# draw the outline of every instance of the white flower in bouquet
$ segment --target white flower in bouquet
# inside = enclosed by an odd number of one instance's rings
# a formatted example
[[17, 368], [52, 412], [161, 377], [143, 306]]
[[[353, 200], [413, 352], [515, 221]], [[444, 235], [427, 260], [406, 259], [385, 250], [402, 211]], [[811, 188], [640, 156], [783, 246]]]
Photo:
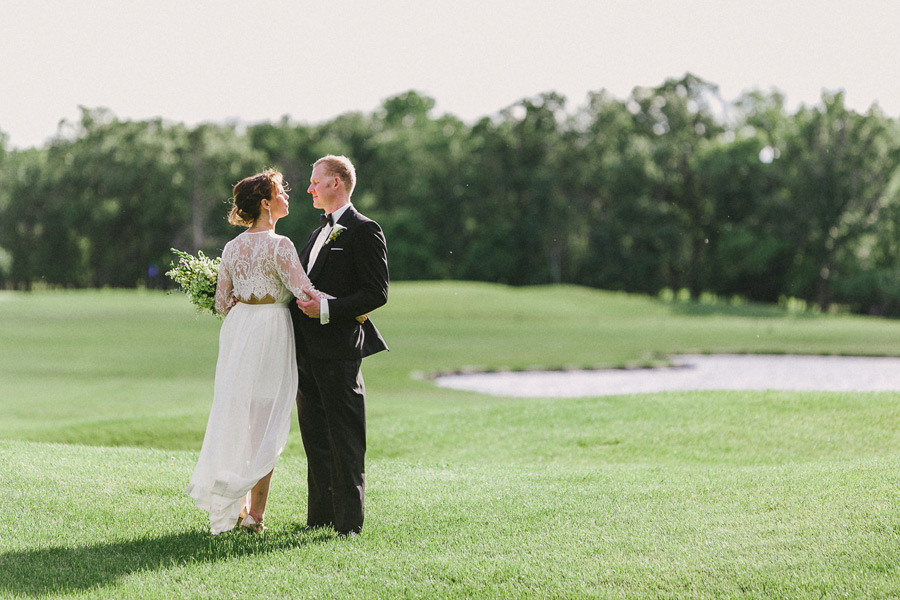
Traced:
[[171, 278], [188, 297], [191, 302], [202, 312], [208, 311], [220, 318], [221, 316], [215, 309], [215, 300], [216, 286], [219, 266], [221, 262], [220, 258], [211, 259], [199, 251], [197, 256], [172, 248], [172, 252], [179, 257], [178, 264], [172, 263], [171, 269], [165, 274]]

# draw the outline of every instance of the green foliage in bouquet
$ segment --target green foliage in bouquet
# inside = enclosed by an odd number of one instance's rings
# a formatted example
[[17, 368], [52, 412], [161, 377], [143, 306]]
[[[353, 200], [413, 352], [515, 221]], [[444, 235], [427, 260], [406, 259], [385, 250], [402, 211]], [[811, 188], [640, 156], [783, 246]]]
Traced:
[[188, 297], [191, 302], [202, 312], [209, 312], [214, 315], [221, 318], [220, 314], [215, 310], [215, 298], [218, 270], [222, 258], [211, 259], [199, 251], [197, 256], [172, 248], [172, 252], [179, 257], [178, 264], [172, 263], [171, 269], [165, 274], [178, 284], [180, 288]]

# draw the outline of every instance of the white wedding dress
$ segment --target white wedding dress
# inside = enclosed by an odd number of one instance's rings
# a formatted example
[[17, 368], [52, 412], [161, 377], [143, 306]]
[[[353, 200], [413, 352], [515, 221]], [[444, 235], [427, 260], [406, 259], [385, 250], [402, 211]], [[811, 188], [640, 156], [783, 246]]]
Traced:
[[[209, 512], [210, 530], [214, 535], [234, 528], [242, 508], [248, 505], [250, 489], [273, 468], [285, 445], [290, 427], [291, 411], [296, 399], [298, 381], [293, 329], [287, 305], [295, 296], [306, 297], [304, 290], [326, 297], [313, 289], [290, 239], [268, 231], [255, 233], [244, 232], [225, 245], [219, 270], [216, 294], [216, 310], [227, 314], [220, 331], [213, 402], [198, 462], [186, 491], [198, 507]], [[231, 309], [232, 298], [240, 301]]]

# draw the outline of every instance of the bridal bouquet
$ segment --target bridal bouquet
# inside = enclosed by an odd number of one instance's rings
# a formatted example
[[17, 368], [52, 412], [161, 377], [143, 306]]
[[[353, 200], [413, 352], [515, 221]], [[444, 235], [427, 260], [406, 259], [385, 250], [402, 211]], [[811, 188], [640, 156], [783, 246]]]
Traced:
[[172, 263], [172, 268], [165, 274], [170, 278], [175, 281], [193, 304], [202, 312], [208, 311], [217, 316], [221, 316], [215, 311], [215, 296], [218, 271], [221, 260], [220, 258], [211, 259], [199, 251], [197, 256], [172, 248], [172, 252], [179, 257], [178, 264]]

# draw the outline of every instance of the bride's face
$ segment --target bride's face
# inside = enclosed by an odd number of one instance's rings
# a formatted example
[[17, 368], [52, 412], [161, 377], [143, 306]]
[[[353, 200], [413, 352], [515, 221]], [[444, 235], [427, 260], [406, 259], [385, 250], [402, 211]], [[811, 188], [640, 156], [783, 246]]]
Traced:
[[273, 220], [283, 217], [289, 214], [289, 196], [281, 183], [275, 185], [274, 196], [269, 201], [269, 206]]

